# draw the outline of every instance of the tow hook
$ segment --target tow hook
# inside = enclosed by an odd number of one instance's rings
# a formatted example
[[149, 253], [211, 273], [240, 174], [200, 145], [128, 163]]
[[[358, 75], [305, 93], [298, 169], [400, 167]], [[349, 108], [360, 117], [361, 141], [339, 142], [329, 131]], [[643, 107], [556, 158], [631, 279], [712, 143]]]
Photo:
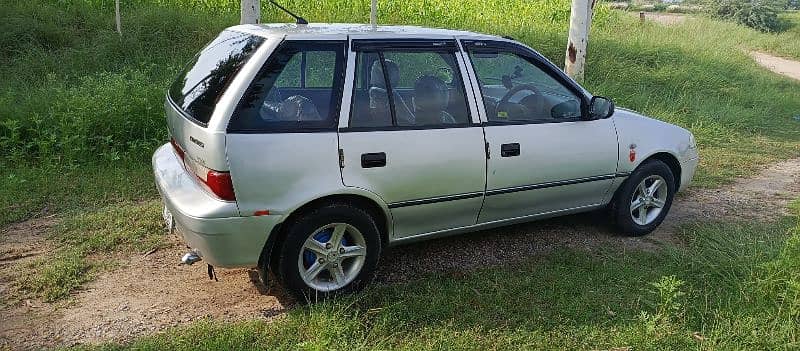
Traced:
[[202, 258], [197, 252], [193, 250], [185, 254], [181, 259], [181, 263], [187, 265], [191, 265], [201, 260], [202, 260]]
[[214, 267], [210, 264], [207, 265], [207, 269], [208, 275], [210, 280], [218, 281], [214, 269]]

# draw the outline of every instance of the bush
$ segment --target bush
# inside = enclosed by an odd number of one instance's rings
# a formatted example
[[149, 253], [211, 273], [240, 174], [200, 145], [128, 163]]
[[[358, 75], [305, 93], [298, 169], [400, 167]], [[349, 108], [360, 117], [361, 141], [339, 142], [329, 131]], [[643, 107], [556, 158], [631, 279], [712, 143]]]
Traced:
[[777, 0], [711, 0], [708, 6], [711, 15], [719, 18], [733, 21], [764, 32], [777, 32], [783, 30], [783, 25], [777, 16], [786, 4]]

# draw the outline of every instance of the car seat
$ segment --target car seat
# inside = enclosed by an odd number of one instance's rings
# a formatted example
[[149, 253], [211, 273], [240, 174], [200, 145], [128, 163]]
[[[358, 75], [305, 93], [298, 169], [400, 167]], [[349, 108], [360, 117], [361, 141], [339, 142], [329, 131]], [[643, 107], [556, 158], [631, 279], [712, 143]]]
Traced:
[[[376, 60], [372, 65], [370, 75], [369, 103], [372, 120], [370, 124], [376, 125], [387, 126], [391, 125], [391, 114], [385, 78], [380, 60]], [[393, 99], [395, 107], [396, 117], [398, 125], [415, 125], [415, 119], [414, 115], [402, 97], [397, 91], [393, 91]], [[396, 87], [400, 77], [399, 67], [396, 63], [390, 60], [384, 60], [390, 87]]]
[[415, 115], [418, 125], [456, 124], [455, 119], [446, 110], [449, 105], [450, 93], [446, 84], [442, 79], [428, 75], [423, 75], [416, 80], [414, 87], [414, 96], [412, 99]]

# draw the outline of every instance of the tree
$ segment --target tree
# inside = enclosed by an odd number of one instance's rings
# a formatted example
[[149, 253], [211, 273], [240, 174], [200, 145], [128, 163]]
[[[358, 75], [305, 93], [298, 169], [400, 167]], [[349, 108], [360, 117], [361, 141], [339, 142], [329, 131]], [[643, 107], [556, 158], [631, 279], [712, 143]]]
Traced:
[[784, 0], [710, 0], [706, 6], [712, 15], [719, 18], [733, 21], [764, 32], [778, 32], [785, 29], [785, 25], [780, 19], [778, 14], [788, 5]]
[[115, 18], [116, 28], [117, 32], [121, 35], [122, 34], [121, 29], [121, 25], [120, 4], [120, 0], [115, 0]]
[[569, 76], [582, 83], [584, 76], [586, 51], [588, 44], [588, 35], [590, 27], [593, 8], [595, 0], [573, 0], [571, 9], [570, 24], [564, 70]]
[[241, 0], [241, 15], [240, 24], [256, 24], [260, 23], [260, 0]]

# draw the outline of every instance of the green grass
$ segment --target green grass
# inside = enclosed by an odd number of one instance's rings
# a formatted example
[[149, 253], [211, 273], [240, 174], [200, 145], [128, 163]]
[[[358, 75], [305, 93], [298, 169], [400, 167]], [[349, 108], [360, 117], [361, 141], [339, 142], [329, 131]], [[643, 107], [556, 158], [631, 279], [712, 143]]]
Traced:
[[94, 278], [93, 266], [87, 260], [84, 253], [77, 249], [64, 248], [56, 253], [47, 255], [32, 262], [21, 270], [15, 280], [17, 290], [17, 297], [37, 296], [48, 302], [52, 302], [67, 297], [73, 291]]
[[800, 219], [800, 205], [796, 203], [795, 216], [773, 223], [716, 223], [692, 225], [681, 232], [686, 246], [665, 248], [657, 252], [625, 252], [608, 248], [590, 252], [565, 250], [510, 266], [486, 269], [466, 274], [439, 274], [406, 284], [374, 287], [355, 297], [293, 309], [283, 318], [270, 322], [253, 321], [231, 324], [206, 321], [136, 340], [126, 345], [109, 344], [91, 348], [114, 350], [300, 349], [309, 350], [398, 349], [406, 350], [487, 349], [605, 349], [628, 346], [634, 349], [796, 349], [800, 340]]
[[[631, 346], [635, 349], [797, 349], [800, 320], [800, 238], [796, 217], [775, 223], [725, 223], [692, 225], [682, 233], [687, 245], [654, 253], [601, 250], [590, 253], [565, 250], [513, 266], [487, 269], [463, 275], [440, 274], [407, 284], [373, 287], [358, 296], [293, 310], [274, 323], [254, 321], [232, 324], [203, 322], [122, 345], [103, 345], [104, 349], [361, 349], [365, 348], [428, 349], [596, 349]], [[113, 32], [113, 1], [0, 1], [0, 160], [0, 225], [57, 212], [66, 219], [51, 231], [49, 241], [57, 248], [52, 255], [34, 262], [18, 272], [18, 291], [50, 301], [64, 299], [111, 263], [104, 255], [140, 253], [162, 245], [159, 209], [149, 167], [149, 155], [166, 137], [162, 107], [164, 91], [185, 61], [223, 28], [238, 22], [238, 0], [123, 0], [123, 36]], [[791, 118], [800, 114], [800, 83], [761, 69], [748, 58], [745, 51], [757, 49], [800, 60], [800, 14], [791, 12], [782, 16], [793, 25], [780, 34], [763, 34], [735, 24], [700, 18], [679, 26], [639, 25], [637, 18], [601, 7], [597, 10], [591, 35], [585, 85], [592, 92], [614, 98], [618, 104], [690, 129], [697, 137], [702, 157], [695, 184], [711, 188], [754, 173], [768, 163], [800, 155], [800, 123]], [[379, 22], [465, 29], [516, 37], [562, 65], [570, 7], [567, 0], [412, 1], [381, 1]], [[291, 1], [283, 3], [314, 22], [368, 22], [368, 0], [313, 2]], [[284, 22], [290, 19], [264, 3], [263, 22]]]
[[[238, 21], [238, 1], [177, 1], [143, 0], [122, 2], [123, 36], [113, 32], [113, 2], [103, 1], [1, 1], [0, 23], [0, 145], [0, 165], [7, 171], [0, 179], [0, 225], [56, 211], [88, 211], [118, 201], [152, 198], [154, 194], [149, 168], [149, 155], [166, 137], [162, 107], [164, 91], [185, 61], [223, 28]], [[688, 128], [695, 133], [703, 156], [695, 183], [700, 186], [717, 186], [739, 176], [752, 174], [766, 163], [800, 155], [800, 124], [791, 117], [800, 114], [800, 83], [773, 74], [753, 64], [743, 50], [759, 49], [800, 58], [800, 25], [779, 34], [764, 34], [733, 24], [702, 18], [680, 26], [640, 25], [634, 17], [599, 6], [595, 15], [588, 57], [586, 87], [593, 92], [614, 98], [618, 104]], [[560, 65], [563, 60], [569, 9], [567, 0], [507, 1], [496, 0], [457, 2], [435, 1], [381, 2], [379, 22], [465, 29], [517, 37]], [[289, 1], [285, 4], [315, 22], [367, 22], [370, 4], [368, 0], [322, 2]], [[288, 17], [264, 3], [263, 22], [289, 21]], [[789, 21], [799, 22], [797, 13], [784, 15]]]
[[29, 218], [64, 212], [71, 214], [94, 210], [110, 204], [149, 200], [158, 195], [151, 175], [153, 171], [143, 165], [118, 163], [110, 165], [96, 166], [74, 166], [44, 165], [36, 167], [22, 166], [6, 169], [6, 173], [0, 177], [0, 206], [3, 210], [0, 214], [0, 227], [9, 223]]
[[[123, 2], [123, 36], [113, 32], [113, 3], [106, 1], [0, 1], [0, 137], [0, 164], [6, 171], [0, 180], [0, 225], [52, 213], [62, 213], [68, 222], [54, 230], [53, 239], [61, 248], [54, 261], [36, 263], [31, 276], [20, 285], [23, 290], [52, 300], [64, 297], [82, 284], [100, 263], [93, 258], [98, 253], [125, 251], [158, 244], [150, 235], [160, 232], [149, 163], [150, 153], [167, 138], [162, 109], [164, 91], [185, 61], [223, 28], [238, 22], [238, 1], [141, 0]], [[766, 34], [728, 23], [701, 18], [681, 26], [639, 25], [637, 19], [601, 6], [596, 11], [591, 36], [585, 85], [590, 91], [614, 98], [618, 104], [685, 127], [696, 134], [703, 158], [694, 183], [700, 186], [720, 186], [735, 177], [751, 175], [767, 163], [800, 155], [800, 124], [791, 117], [800, 114], [800, 83], [775, 75], [753, 64], [744, 51], [757, 48], [792, 57], [800, 57], [797, 25], [780, 34]], [[560, 65], [563, 59], [570, 3], [564, 0], [508, 1], [472, 1], [462, 2], [430, 1], [382, 1], [379, 22], [465, 29], [517, 37]], [[284, 4], [316, 22], [367, 22], [369, 11], [368, 0], [322, 2], [289, 1]], [[264, 3], [263, 22], [288, 21], [286, 16]], [[137, 216], [114, 212], [115, 207], [133, 211]], [[113, 217], [120, 215], [130, 222], [118, 224]], [[784, 15], [791, 21], [798, 22], [797, 13]], [[145, 200], [145, 206], [130, 205]]]
[[81, 213], [67, 218], [50, 231], [50, 240], [56, 248], [53, 253], [49, 253], [22, 268], [17, 274], [16, 281], [17, 292], [21, 296], [36, 296], [50, 302], [68, 297], [71, 293], [93, 278], [97, 271], [113, 265], [113, 258], [103, 254], [120, 254], [129, 256], [165, 246], [163, 224], [160, 219], [161, 202], [152, 200], [141, 203], [120, 203], [92, 212]]

